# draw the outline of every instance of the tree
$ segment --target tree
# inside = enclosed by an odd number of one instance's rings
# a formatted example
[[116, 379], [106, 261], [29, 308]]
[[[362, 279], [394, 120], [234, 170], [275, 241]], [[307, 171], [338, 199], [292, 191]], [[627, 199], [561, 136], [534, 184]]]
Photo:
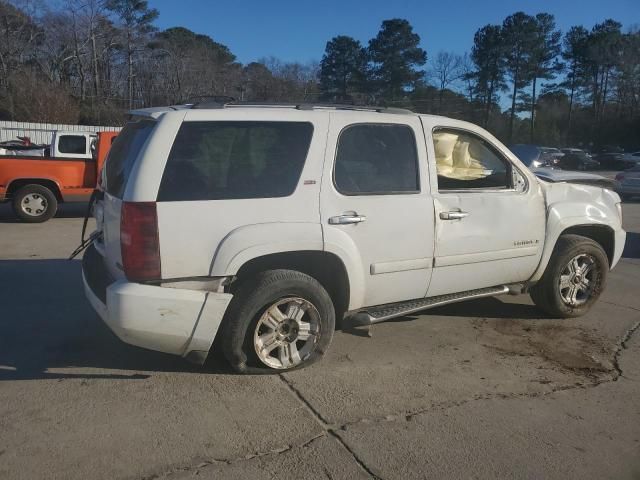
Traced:
[[567, 69], [565, 81], [560, 85], [569, 90], [568, 112], [567, 125], [567, 138], [571, 136], [571, 131], [574, 103], [576, 94], [578, 89], [581, 85], [585, 74], [587, 50], [587, 44], [589, 33], [587, 29], [582, 26], [573, 26], [565, 35], [563, 40], [562, 57], [565, 60]]
[[605, 108], [609, 91], [609, 82], [613, 69], [617, 65], [621, 49], [621, 24], [614, 20], [608, 19], [603, 22], [594, 26], [589, 34], [587, 42], [587, 62], [590, 68], [592, 89], [591, 94], [592, 102], [592, 106], [594, 113], [594, 126], [599, 123], [603, 115]]
[[424, 76], [424, 72], [416, 68], [426, 64], [427, 56], [425, 51], [419, 47], [420, 37], [416, 34], [408, 21], [403, 19], [383, 20], [381, 28], [376, 37], [369, 41], [368, 51], [370, 59], [373, 64], [372, 71], [372, 79], [379, 92], [385, 99], [392, 100], [402, 97], [406, 91], [415, 88], [417, 82]]
[[529, 82], [531, 69], [530, 69], [532, 54], [535, 45], [536, 37], [536, 21], [534, 17], [528, 15], [523, 12], [516, 12], [505, 19], [502, 26], [501, 36], [505, 54], [505, 61], [506, 71], [510, 78], [512, 85], [512, 100], [509, 125], [508, 141], [511, 142], [513, 137], [513, 129], [519, 90]]
[[127, 96], [129, 109], [133, 108], [134, 86], [134, 67], [135, 55], [142, 48], [143, 41], [148, 34], [155, 30], [153, 22], [159, 15], [159, 11], [153, 8], [149, 8], [147, 0], [106, 0], [106, 8], [117, 16], [121, 23], [124, 39], [124, 49], [126, 57], [127, 69]]
[[487, 126], [492, 105], [497, 102], [497, 93], [506, 88], [505, 77], [504, 45], [500, 26], [494, 25], [486, 25], [477, 31], [474, 36], [474, 42], [471, 53], [471, 59], [475, 67], [475, 71], [470, 75], [475, 81], [476, 85], [476, 89], [481, 98], [484, 105], [484, 109], [483, 126]]
[[638, 113], [638, 106], [640, 102], [640, 30], [636, 30], [624, 35], [621, 40], [621, 49], [616, 68], [617, 72], [615, 79], [615, 84], [617, 91], [617, 109], [620, 116], [625, 116], [631, 119]]
[[235, 61], [236, 57], [231, 52], [227, 46], [214, 41], [211, 37], [193, 32], [183, 27], [173, 27], [156, 34], [147, 46], [154, 54], [156, 68], [148, 68], [149, 72], [160, 76], [156, 79], [152, 74], [147, 80], [148, 85], [145, 90], [159, 90], [157, 94], [173, 103], [185, 102], [200, 97], [220, 95], [235, 96], [237, 88], [241, 87], [241, 67]]
[[462, 57], [451, 52], [439, 51], [433, 62], [431, 70], [432, 74], [436, 81], [439, 89], [438, 106], [437, 112], [440, 113], [442, 109], [442, 102], [445, 89], [449, 87], [454, 82], [461, 78], [462, 73], [461, 69], [462, 65]]
[[543, 79], [549, 80], [554, 78], [556, 73], [562, 69], [562, 65], [558, 62], [557, 58], [561, 51], [560, 42], [562, 35], [560, 31], [556, 29], [554, 17], [547, 13], [540, 13], [535, 16], [534, 24], [533, 40], [530, 59], [530, 70], [529, 74], [532, 83], [530, 129], [530, 142], [534, 143], [535, 123], [536, 93], [537, 79]]
[[324, 55], [320, 63], [320, 90], [325, 97], [336, 99], [348, 99], [351, 93], [361, 91], [366, 77], [367, 61], [366, 51], [359, 42], [351, 37], [341, 35], [333, 38], [327, 42]]
[[15, 107], [11, 84], [12, 77], [22, 69], [35, 54], [35, 49], [43, 40], [43, 33], [41, 28], [23, 11], [4, 1], [0, 1], [0, 98], [4, 97], [7, 102], [7, 111], [11, 118], [15, 112]]

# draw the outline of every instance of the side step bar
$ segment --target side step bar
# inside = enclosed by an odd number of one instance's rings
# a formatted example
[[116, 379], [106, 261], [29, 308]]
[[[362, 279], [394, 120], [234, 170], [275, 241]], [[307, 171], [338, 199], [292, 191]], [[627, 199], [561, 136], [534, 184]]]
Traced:
[[461, 301], [499, 295], [509, 293], [509, 288], [506, 286], [499, 286], [472, 290], [451, 294], [437, 296], [418, 299], [372, 307], [357, 312], [345, 318], [342, 323], [344, 329], [351, 329], [356, 327], [367, 326], [393, 318], [402, 316], [423, 310]]

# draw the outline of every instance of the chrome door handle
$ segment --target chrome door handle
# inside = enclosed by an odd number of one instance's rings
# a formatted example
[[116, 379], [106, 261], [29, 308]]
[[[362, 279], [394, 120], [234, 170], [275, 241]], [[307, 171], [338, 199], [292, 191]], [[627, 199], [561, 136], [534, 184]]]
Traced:
[[330, 217], [328, 221], [330, 225], [340, 225], [353, 224], [360, 223], [366, 221], [367, 217], [363, 215], [353, 214], [345, 214], [337, 216]]
[[464, 218], [468, 216], [469, 214], [468, 212], [456, 211], [452, 211], [448, 212], [440, 212], [439, 217], [443, 220], [456, 220]]

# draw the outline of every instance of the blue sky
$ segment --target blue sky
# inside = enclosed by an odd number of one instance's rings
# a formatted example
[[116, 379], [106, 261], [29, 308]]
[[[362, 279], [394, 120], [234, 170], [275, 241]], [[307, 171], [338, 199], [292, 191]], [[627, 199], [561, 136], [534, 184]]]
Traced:
[[462, 53], [470, 49], [475, 31], [486, 23], [501, 23], [505, 16], [519, 10], [532, 14], [544, 11], [555, 15], [558, 26], [565, 32], [572, 25], [581, 24], [588, 27], [609, 17], [622, 22], [624, 30], [634, 25], [640, 27], [640, 0], [439, 0], [326, 0], [310, 2], [302, 0], [149, 0], [150, 5], [160, 10], [159, 27], [183, 26], [199, 33], [207, 34], [217, 41], [227, 45], [243, 64], [271, 55], [286, 61], [301, 61], [320, 60], [327, 40], [338, 34], [350, 35], [364, 44], [378, 32], [382, 20], [396, 17], [408, 19], [421, 38], [422, 47], [433, 57], [440, 49]]

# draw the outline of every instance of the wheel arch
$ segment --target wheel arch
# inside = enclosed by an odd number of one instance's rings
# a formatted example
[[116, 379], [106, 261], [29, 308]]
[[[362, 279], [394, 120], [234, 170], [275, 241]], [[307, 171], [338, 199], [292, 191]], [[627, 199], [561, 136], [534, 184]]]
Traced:
[[566, 219], [554, 228], [549, 230], [546, 237], [542, 257], [539, 265], [534, 275], [530, 278], [529, 283], [535, 283], [541, 278], [555, 249], [560, 236], [570, 234], [580, 235], [591, 239], [600, 245], [605, 252], [610, 266], [615, 262], [616, 240], [615, 230], [609, 225], [602, 221], [586, 218], [580, 218], [575, 217]]
[[15, 193], [22, 187], [33, 184], [39, 185], [49, 189], [55, 195], [57, 202], [62, 202], [64, 201], [59, 184], [56, 180], [50, 178], [40, 177], [36, 177], [32, 178], [17, 178], [10, 181], [8, 185], [6, 194], [8, 198], [12, 198]]
[[[327, 291], [332, 300], [336, 313], [336, 319], [340, 319], [343, 314], [348, 310], [350, 299], [350, 285], [347, 270], [341, 259], [333, 253], [321, 250], [295, 250], [272, 253], [252, 258], [242, 264], [235, 274], [239, 285], [243, 279], [249, 278], [255, 274], [269, 270], [284, 269], [299, 271], [316, 279]], [[231, 289], [232, 294], [234, 286], [232, 282]]]

